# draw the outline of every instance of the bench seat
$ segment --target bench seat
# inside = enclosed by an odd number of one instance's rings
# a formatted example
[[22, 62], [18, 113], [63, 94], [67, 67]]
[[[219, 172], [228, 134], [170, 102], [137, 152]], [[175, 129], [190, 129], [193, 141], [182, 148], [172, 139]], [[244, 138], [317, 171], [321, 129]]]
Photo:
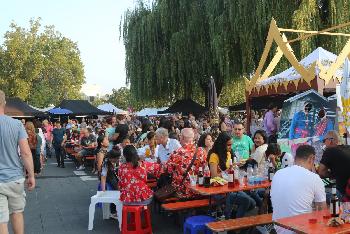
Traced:
[[178, 211], [183, 210], [196, 208], [205, 207], [209, 206], [209, 199], [203, 199], [199, 200], [195, 200], [185, 201], [181, 201], [163, 204], [161, 205], [164, 210], [171, 211]]
[[238, 230], [257, 226], [261, 225], [265, 225], [273, 223], [272, 218], [272, 214], [262, 214], [264, 215], [259, 215], [240, 218], [220, 221], [208, 223], [206, 224], [208, 228], [214, 232], [222, 232]]

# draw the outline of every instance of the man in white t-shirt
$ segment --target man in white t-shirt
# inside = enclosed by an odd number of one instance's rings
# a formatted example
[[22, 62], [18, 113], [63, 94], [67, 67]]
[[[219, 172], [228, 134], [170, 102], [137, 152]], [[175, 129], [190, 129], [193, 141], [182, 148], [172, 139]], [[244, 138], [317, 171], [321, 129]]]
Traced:
[[[324, 185], [322, 181], [318, 175], [312, 172], [315, 156], [315, 151], [313, 147], [308, 145], [302, 145], [296, 150], [295, 165], [279, 170], [273, 178], [271, 188], [271, 199], [273, 210], [273, 220], [311, 212], [313, 201], [316, 206], [326, 207], [326, 197]], [[277, 233], [294, 233], [280, 227], [276, 226]]]
[[173, 139], [169, 138], [168, 131], [167, 129], [163, 128], [158, 128], [155, 133], [156, 141], [158, 145], [158, 152], [156, 157], [159, 158], [160, 162], [163, 164], [165, 164], [168, 160], [171, 154], [176, 150], [181, 147], [181, 144], [175, 139]]

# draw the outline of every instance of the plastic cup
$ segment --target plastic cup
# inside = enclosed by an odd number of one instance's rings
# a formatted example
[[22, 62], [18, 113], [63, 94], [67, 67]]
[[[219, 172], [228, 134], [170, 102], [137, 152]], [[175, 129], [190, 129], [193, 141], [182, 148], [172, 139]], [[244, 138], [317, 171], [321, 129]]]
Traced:
[[192, 186], [196, 186], [197, 182], [197, 176], [195, 175], [191, 175], [190, 178], [190, 185]]

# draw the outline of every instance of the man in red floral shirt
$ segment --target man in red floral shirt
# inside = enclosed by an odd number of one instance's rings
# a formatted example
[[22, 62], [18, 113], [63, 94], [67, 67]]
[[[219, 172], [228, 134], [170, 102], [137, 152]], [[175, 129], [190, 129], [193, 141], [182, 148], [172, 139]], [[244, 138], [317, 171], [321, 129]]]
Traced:
[[196, 157], [192, 167], [191, 172], [194, 171], [195, 174], [198, 174], [199, 167], [203, 167], [206, 162], [206, 153], [202, 147], [196, 148], [194, 141], [194, 131], [190, 128], [185, 128], [181, 131], [180, 140], [182, 147], [173, 152], [170, 157], [166, 165], [166, 167], [169, 173], [172, 174], [172, 185], [177, 189], [176, 193], [179, 198], [183, 198], [188, 199], [197, 197], [198, 195], [190, 190], [188, 187], [190, 183], [189, 175], [185, 175], [185, 179], [183, 183], [182, 182], [185, 173], [190, 164], [195, 153], [196, 153]]

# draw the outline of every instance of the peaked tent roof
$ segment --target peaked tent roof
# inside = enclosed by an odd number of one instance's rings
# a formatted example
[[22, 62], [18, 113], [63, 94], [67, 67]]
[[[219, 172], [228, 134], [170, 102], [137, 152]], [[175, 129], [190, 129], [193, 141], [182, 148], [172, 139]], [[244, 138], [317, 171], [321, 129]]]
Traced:
[[58, 107], [70, 110], [74, 113], [71, 115], [107, 115], [110, 113], [101, 110], [97, 108], [85, 100], [63, 100], [56, 108]]
[[161, 108], [145, 108], [136, 113], [137, 116], [156, 116], [160, 114], [159, 112], [158, 114], [158, 112], [166, 110], [169, 107], [163, 107]]
[[13, 97], [15, 98], [8, 98], [6, 99], [5, 114], [9, 116], [16, 117], [41, 117], [45, 116], [45, 113], [35, 109], [30, 106], [19, 98], [17, 97]]
[[[336, 60], [337, 57], [338, 56], [326, 50], [321, 47], [319, 47], [316, 49], [307, 56], [300, 61], [299, 63], [306, 68], [309, 68], [315, 61], [316, 63], [315, 72], [315, 76], [319, 74], [320, 70], [318, 66], [322, 65], [325, 69], [328, 69], [332, 63]], [[271, 84], [276, 83], [282, 83], [288, 81], [296, 80], [300, 78], [301, 76], [296, 70], [294, 67], [291, 67], [286, 70], [274, 76], [272, 76], [264, 80], [260, 81], [257, 82], [257, 86], [262, 86]], [[340, 78], [342, 77], [342, 67], [335, 72], [335, 77]]]
[[187, 114], [191, 113], [196, 114], [201, 114], [206, 112], [207, 110], [206, 108], [199, 104], [195, 102], [191, 99], [184, 99], [182, 100], [178, 100], [172, 105], [167, 109], [163, 111], [158, 111], [158, 114], [173, 113], [178, 113], [182, 112], [183, 114]]
[[103, 111], [104, 111], [117, 114], [120, 113], [125, 113], [125, 111], [121, 109], [117, 108], [117, 107], [110, 103], [104, 103], [106, 104], [102, 104], [97, 107], [99, 109]]

